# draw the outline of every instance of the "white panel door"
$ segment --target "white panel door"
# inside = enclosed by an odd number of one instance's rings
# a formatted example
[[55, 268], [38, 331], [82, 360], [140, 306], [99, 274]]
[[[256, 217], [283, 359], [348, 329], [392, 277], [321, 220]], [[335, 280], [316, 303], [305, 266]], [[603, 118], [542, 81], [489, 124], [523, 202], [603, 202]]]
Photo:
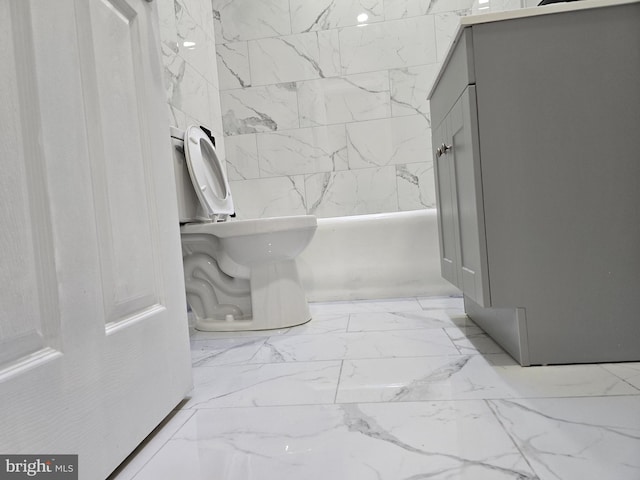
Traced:
[[184, 397], [191, 387], [189, 348], [176, 201], [154, 3], [137, 0], [0, 0], [0, 130], [3, 138], [0, 144], [0, 439], [0, 453], [79, 454], [80, 479], [104, 479]]

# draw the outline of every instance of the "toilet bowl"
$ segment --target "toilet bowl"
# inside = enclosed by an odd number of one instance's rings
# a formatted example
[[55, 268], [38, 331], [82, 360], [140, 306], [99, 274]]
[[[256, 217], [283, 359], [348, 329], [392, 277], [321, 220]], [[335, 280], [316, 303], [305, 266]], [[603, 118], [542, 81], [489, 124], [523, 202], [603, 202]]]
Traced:
[[234, 208], [225, 169], [208, 134], [199, 127], [190, 125], [184, 133], [172, 127], [171, 132], [173, 147], [187, 300], [195, 318], [195, 329], [207, 331], [228, 331], [273, 329], [294, 326], [307, 322], [311, 318], [304, 290], [300, 280], [295, 259], [309, 244], [317, 227], [316, 217], [311, 215], [240, 220], [233, 218]]

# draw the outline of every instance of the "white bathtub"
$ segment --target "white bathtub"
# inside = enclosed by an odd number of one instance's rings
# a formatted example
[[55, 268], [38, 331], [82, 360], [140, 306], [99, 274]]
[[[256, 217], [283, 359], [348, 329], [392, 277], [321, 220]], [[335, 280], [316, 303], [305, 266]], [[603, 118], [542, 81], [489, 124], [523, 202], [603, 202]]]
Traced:
[[298, 258], [298, 267], [309, 301], [324, 301], [391, 298], [397, 297], [450, 295], [461, 294], [458, 290], [440, 276], [440, 269], [436, 209], [319, 219], [317, 231], [309, 246]]

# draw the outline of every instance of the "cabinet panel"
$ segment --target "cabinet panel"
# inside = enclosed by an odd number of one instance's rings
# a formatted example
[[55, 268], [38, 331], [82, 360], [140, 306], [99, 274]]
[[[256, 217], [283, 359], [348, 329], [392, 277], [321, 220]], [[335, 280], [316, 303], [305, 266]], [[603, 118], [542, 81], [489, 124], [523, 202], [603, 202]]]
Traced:
[[454, 166], [456, 184], [454, 190], [457, 196], [456, 201], [458, 212], [460, 246], [459, 273], [463, 292], [482, 306], [490, 306], [489, 287], [486, 257], [486, 243], [478, 137], [478, 130], [475, 86], [469, 86], [453, 108], [449, 116], [450, 143], [453, 147], [448, 153]]
[[436, 176], [441, 248], [441, 269], [443, 277], [461, 289], [464, 294], [482, 306], [490, 306], [489, 284], [486, 254], [486, 245], [480, 169], [475, 86], [469, 86], [455, 103], [434, 133], [434, 145], [438, 146], [435, 154]]
[[467, 86], [476, 83], [475, 76], [473, 49], [473, 38], [471, 29], [465, 29], [445, 61], [447, 68], [442, 70], [435, 81], [430, 96], [430, 103], [431, 117], [434, 125], [439, 125], [441, 119], [450, 111], [451, 107], [456, 101]]
[[435, 131], [434, 129], [433, 137], [437, 150], [434, 156], [434, 162], [436, 181], [436, 193], [438, 209], [439, 236], [441, 257], [441, 273], [444, 278], [462, 290], [461, 282], [458, 277], [459, 267], [459, 242], [457, 225], [458, 221], [457, 214], [458, 207], [456, 203], [457, 199], [455, 192], [455, 174], [454, 170], [455, 164], [449, 160], [449, 156], [441, 153], [441, 145], [448, 139], [447, 122], [445, 119]]

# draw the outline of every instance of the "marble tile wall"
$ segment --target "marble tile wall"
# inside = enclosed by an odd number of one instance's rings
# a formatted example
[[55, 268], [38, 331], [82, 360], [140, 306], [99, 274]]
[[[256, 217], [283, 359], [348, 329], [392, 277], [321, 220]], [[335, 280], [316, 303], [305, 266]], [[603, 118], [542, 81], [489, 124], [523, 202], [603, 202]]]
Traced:
[[224, 155], [224, 143], [219, 89], [220, 85], [217, 65], [213, 15], [210, 0], [157, 0], [160, 24], [160, 37], [164, 68], [164, 79], [167, 96], [169, 121], [171, 125], [184, 129], [191, 124], [207, 125], [212, 131], [219, 151]]
[[212, 0], [223, 126], [228, 164], [238, 214], [244, 218], [309, 213], [322, 217], [401, 211], [435, 207], [429, 106], [426, 98], [461, 16], [489, 8], [494, 11], [520, 7], [520, 0], [318, 0], [312, 2], [304, 0]]
[[238, 216], [246, 218], [310, 213], [325, 217], [431, 208], [435, 206], [429, 107], [426, 98], [461, 16], [482, 11], [520, 8], [520, 0], [281, 0], [158, 0], [170, 124], [182, 127], [194, 122], [209, 126], [216, 137], [218, 150], [226, 160]]
[[431, 151], [429, 107], [426, 97], [460, 15], [470, 14], [474, 0], [267, 0], [259, 2], [248, 0], [212, 0], [218, 72], [227, 159], [238, 216], [253, 217], [310, 213], [325, 217], [409, 210], [435, 207]]
[[473, 14], [479, 14], [493, 12], [512, 10], [523, 8], [535, 7], [542, 0], [474, 0], [472, 8]]

